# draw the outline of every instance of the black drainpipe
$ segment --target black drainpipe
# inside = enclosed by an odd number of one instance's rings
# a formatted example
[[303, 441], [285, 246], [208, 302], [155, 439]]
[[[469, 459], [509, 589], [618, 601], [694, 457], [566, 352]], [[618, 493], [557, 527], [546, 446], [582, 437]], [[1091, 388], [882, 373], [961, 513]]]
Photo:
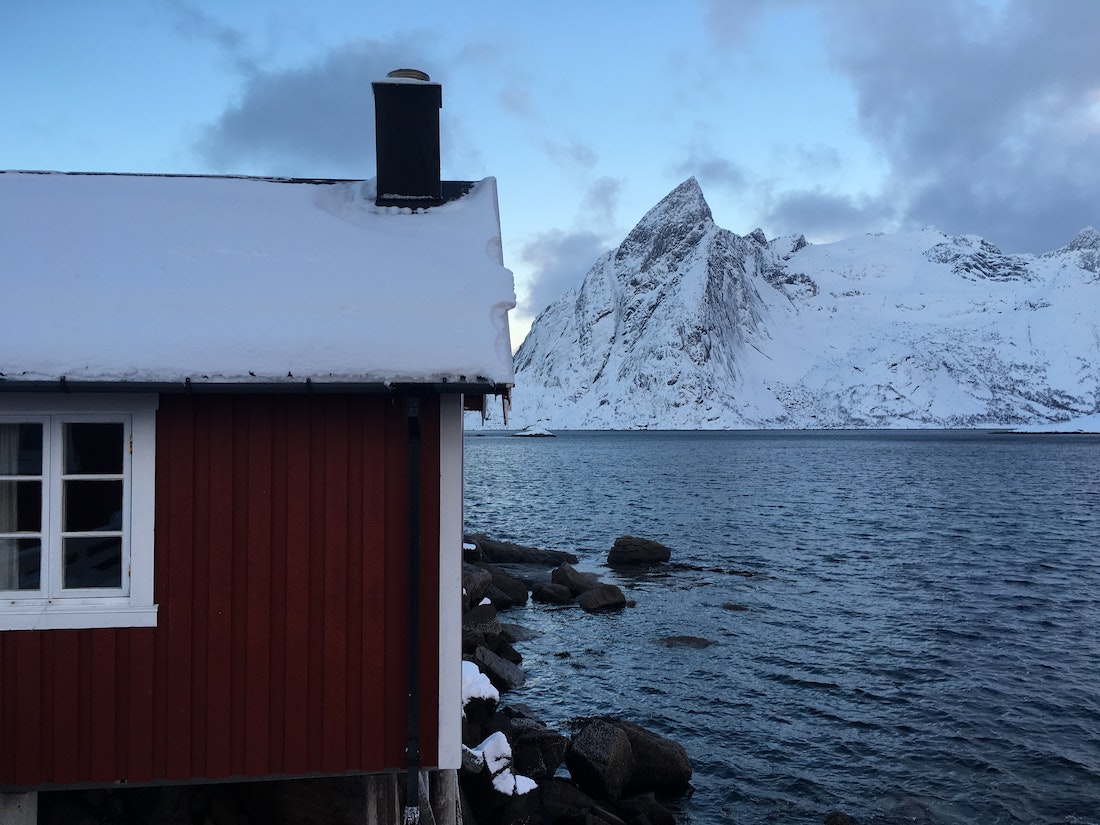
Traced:
[[408, 609], [408, 647], [407, 654], [408, 676], [407, 737], [406, 755], [407, 759], [406, 793], [403, 825], [419, 825], [419, 771], [420, 765], [419, 740], [420, 660], [419, 652], [420, 632], [420, 523], [421, 437], [418, 396], [408, 396], [406, 400], [408, 432], [409, 525], [408, 571], [409, 588]]

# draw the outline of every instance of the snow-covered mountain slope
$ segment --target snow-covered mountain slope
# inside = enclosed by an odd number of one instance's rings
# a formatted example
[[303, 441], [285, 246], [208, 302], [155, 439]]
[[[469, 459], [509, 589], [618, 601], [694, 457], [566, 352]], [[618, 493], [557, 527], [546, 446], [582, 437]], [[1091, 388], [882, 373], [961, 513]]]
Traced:
[[1100, 233], [1086, 228], [1066, 247], [1042, 256], [1006, 255], [976, 236], [948, 236], [936, 230], [861, 237], [815, 246], [800, 238], [766, 239], [760, 229], [744, 237], [718, 227], [694, 178], [681, 184], [647, 214], [618, 247], [597, 261], [579, 286], [541, 312], [515, 358], [516, 374], [511, 424], [521, 426], [538, 422], [556, 428], [985, 427], [1063, 420], [1100, 411]]

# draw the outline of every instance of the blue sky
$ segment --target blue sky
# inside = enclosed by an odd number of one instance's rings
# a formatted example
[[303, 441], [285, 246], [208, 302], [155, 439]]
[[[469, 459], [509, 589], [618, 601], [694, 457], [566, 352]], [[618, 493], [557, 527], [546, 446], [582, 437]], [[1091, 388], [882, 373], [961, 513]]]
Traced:
[[338, 0], [5, 0], [0, 6], [0, 82], [4, 111], [0, 139], [0, 168], [148, 172], [227, 173], [354, 178], [374, 175], [372, 80], [399, 66], [422, 68], [443, 85], [443, 174], [448, 179], [498, 177], [506, 260], [518, 278], [517, 343], [532, 315], [579, 280], [600, 253], [614, 246], [648, 209], [690, 174], [697, 177], [720, 225], [742, 234], [761, 226], [769, 237], [800, 232], [816, 243], [856, 234], [932, 225], [951, 233], [979, 233], [1006, 251], [1042, 252], [1066, 244], [1083, 226], [1100, 224], [1100, 2], [1077, 0], [559, 0], [553, 3], [436, 0], [408, 3]]

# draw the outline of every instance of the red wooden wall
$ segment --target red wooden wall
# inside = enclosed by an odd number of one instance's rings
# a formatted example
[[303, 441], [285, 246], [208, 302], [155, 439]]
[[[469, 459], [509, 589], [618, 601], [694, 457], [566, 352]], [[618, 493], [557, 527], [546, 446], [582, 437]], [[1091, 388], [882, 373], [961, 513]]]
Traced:
[[[408, 495], [406, 410], [402, 399], [381, 395], [162, 395], [157, 421], [156, 594], [159, 610], [157, 628], [0, 632], [0, 785], [21, 786], [299, 775], [404, 768], [406, 700]], [[422, 765], [436, 764], [438, 671], [439, 399], [421, 402], [423, 445], [422, 481], [421, 736]]]

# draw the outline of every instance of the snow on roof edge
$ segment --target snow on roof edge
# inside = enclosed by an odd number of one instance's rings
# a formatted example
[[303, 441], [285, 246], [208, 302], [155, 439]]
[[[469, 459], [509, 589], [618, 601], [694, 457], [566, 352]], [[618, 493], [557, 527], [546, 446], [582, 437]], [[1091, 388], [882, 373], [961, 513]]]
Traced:
[[516, 305], [511, 272], [503, 266], [495, 178], [476, 182], [465, 196], [426, 211], [373, 206], [373, 182], [221, 176], [35, 172], [0, 174], [0, 233], [5, 236], [0, 279], [21, 320], [0, 329], [0, 383], [156, 383], [273, 384], [290, 388], [307, 378], [316, 385], [471, 384], [489, 389], [513, 384], [507, 312]]

